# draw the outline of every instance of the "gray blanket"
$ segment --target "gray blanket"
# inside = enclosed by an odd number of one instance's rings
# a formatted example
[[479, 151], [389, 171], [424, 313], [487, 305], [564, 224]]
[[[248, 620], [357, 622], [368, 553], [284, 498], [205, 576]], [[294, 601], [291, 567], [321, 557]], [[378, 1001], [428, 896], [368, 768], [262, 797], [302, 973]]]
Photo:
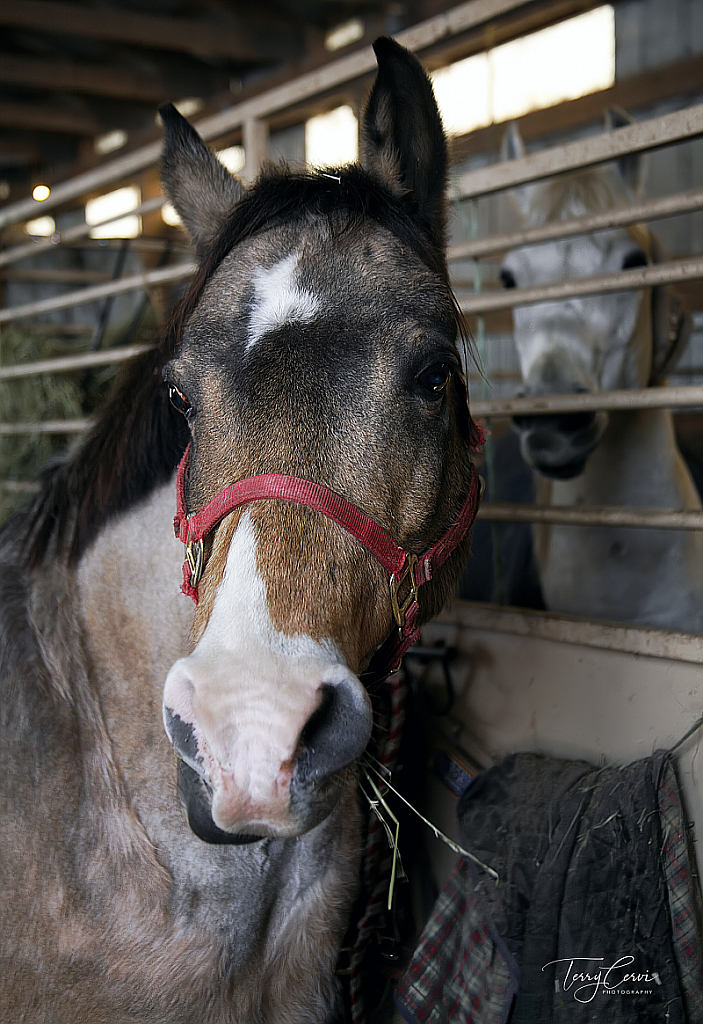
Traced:
[[664, 752], [621, 769], [519, 753], [476, 777], [461, 797], [457, 810], [462, 846], [499, 874], [498, 882], [473, 861], [461, 861], [436, 906], [397, 993], [397, 1007], [410, 1024], [581, 1024], [607, 1021], [616, 1024], [701, 1024], [703, 1020], [703, 983], [700, 933], [700, 890], [692, 873], [687, 834], [673, 759]]

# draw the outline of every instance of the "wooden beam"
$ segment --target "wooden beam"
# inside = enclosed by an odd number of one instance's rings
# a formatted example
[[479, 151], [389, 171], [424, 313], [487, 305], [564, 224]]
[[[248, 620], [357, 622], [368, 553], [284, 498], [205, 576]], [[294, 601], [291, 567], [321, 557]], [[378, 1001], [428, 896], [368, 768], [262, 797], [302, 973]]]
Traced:
[[78, 64], [32, 57], [3, 54], [0, 64], [0, 81], [10, 84], [29, 86], [34, 88], [102, 96], [149, 103], [163, 102], [171, 93], [168, 85], [161, 77], [128, 69], [96, 65]]
[[37, 104], [8, 101], [0, 101], [0, 125], [33, 131], [61, 133], [80, 136], [95, 136], [107, 129], [89, 114], [74, 110], [56, 107], [49, 104]]
[[181, 17], [163, 17], [135, 13], [126, 9], [104, 8], [95, 9], [52, 0], [4, 0], [0, 6], [0, 25], [57, 34], [158, 49], [187, 52], [192, 54], [228, 57], [235, 61], [250, 63], [288, 59], [299, 55], [303, 40], [290, 24], [284, 32], [282, 25], [270, 20], [260, 26], [252, 23], [252, 17], [240, 18], [233, 14], [226, 21], [213, 19], [207, 21]]

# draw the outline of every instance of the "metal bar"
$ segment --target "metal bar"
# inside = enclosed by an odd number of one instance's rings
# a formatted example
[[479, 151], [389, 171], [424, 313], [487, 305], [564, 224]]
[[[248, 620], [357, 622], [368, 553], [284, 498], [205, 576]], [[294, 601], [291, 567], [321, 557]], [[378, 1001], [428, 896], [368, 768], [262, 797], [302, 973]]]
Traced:
[[[565, 395], [550, 395], [521, 398], [471, 401], [471, 411], [474, 416], [482, 418], [506, 417], [516, 415], [605, 410], [615, 411], [660, 408], [692, 408], [703, 405], [703, 385], [650, 388], [606, 392], [598, 394], [584, 393]], [[41, 423], [17, 424], [0, 424], [0, 434], [55, 432], [62, 432], [49, 420], [47, 426]], [[72, 420], [71, 432], [83, 429], [89, 421], [81, 420]], [[23, 375], [27, 375], [31, 372], [29, 368]], [[15, 367], [8, 367], [11, 372]], [[96, 352], [96, 356], [104, 355]]]
[[[89, 236], [94, 229], [123, 219], [127, 216], [142, 216], [159, 210], [164, 204], [164, 198], [160, 196], [145, 201], [127, 214], [121, 213], [92, 225], [83, 224], [64, 230], [56, 232], [50, 236], [39, 238], [34, 241], [9, 248], [0, 253], [0, 267], [38, 255], [44, 252], [55, 249], [57, 245], [68, 244]], [[36, 213], [41, 213], [39, 203]]]
[[13, 424], [0, 423], [0, 436], [10, 436], [20, 434], [60, 434], [81, 433], [90, 425], [91, 421], [86, 419], [75, 419], [71, 420], [50, 420], [38, 422], [17, 423]]
[[[568, 221], [555, 222], [505, 234], [465, 242], [449, 247], [448, 260], [476, 258], [526, 245], [536, 244], [604, 229], [693, 212], [703, 207], [703, 189], [694, 189], [674, 196], [668, 196]], [[53, 250], [57, 245], [68, 244], [89, 236], [93, 229], [122, 219], [126, 214], [120, 214], [92, 225], [80, 225], [0, 252], [0, 267]], [[165, 201], [161, 196], [144, 201], [128, 215], [143, 216], [161, 209]]]
[[524, 505], [485, 502], [480, 506], [479, 516], [490, 521], [539, 523], [584, 526], [624, 527], [658, 529], [703, 530], [703, 510], [682, 511], [618, 506], [587, 507]]
[[703, 384], [677, 387], [655, 387], [636, 390], [627, 389], [600, 393], [584, 393], [561, 395], [545, 395], [522, 398], [507, 398], [471, 401], [471, 412], [475, 417], [487, 418], [603, 410], [612, 411], [663, 408], [692, 408], [703, 405]]
[[703, 255], [599, 276], [574, 279], [526, 289], [511, 289], [467, 297], [460, 302], [462, 312], [467, 315], [478, 315], [486, 312], [545, 302], [559, 301], [568, 298], [610, 293], [681, 282], [703, 277]]
[[[198, 122], [196, 127], [205, 140], [211, 140], [241, 126], [249, 119], [262, 119], [326, 91], [343, 85], [373, 71], [377, 65], [371, 47], [366, 47]], [[140, 172], [158, 161], [162, 142], [156, 141], [55, 186], [48, 198], [41, 203], [28, 199], [10, 204], [0, 211], [0, 229], [14, 223], [36, 217], [40, 209], [45, 212], [90, 191]], [[458, 34], [487, 23], [500, 16], [530, 4], [532, 0], [468, 0], [470, 1], [397, 34], [396, 39], [411, 50], [419, 51]]]
[[267, 122], [261, 119], [248, 119], [243, 125], [243, 140], [245, 155], [245, 165], [241, 173], [241, 177], [244, 182], [251, 183], [258, 175], [269, 154], [269, 130]]
[[79, 268], [67, 269], [37, 268], [26, 268], [22, 269], [8, 269], [0, 270], [0, 278], [6, 281], [15, 281], [33, 284], [70, 284], [74, 285], [81, 284], [95, 283], [112, 280], [110, 275], [99, 271], [85, 270]]
[[68, 293], [62, 296], [41, 300], [4, 310], [0, 310], [0, 323], [6, 323], [45, 313], [91, 302], [109, 296], [178, 281], [190, 276], [195, 271], [195, 263], [189, 262], [177, 266], [154, 270], [135, 275], [116, 281]]
[[[531, 289], [515, 289], [493, 292], [464, 299], [460, 304], [463, 312], [470, 315], [540, 302], [560, 300], [565, 298], [641, 288], [703, 277], [703, 256], [619, 272], [614, 274], [562, 282]], [[120, 280], [0, 311], [0, 323], [6, 323], [52, 311], [87, 303], [107, 296], [181, 280], [191, 275], [195, 269], [195, 263], [187, 262], [174, 267], [150, 271]]]
[[454, 180], [454, 194], [462, 198], [484, 195], [560, 173], [608, 161], [629, 154], [657, 148], [703, 135], [703, 103], [679, 111], [568, 144], [464, 173]]
[[568, 643], [632, 654], [698, 663], [703, 663], [703, 636], [678, 632], [628, 626], [602, 621], [596, 621], [572, 616], [463, 601], [459, 600], [443, 611], [431, 625], [425, 628], [430, 631], [443, 627], [467, 629], [473, 634], [478, 630], [506, 633], [560, 643]]
[[144, 344], [127, 346], [95, 352], [89, 352], [71, 356], [63, 356], [29, 363], [0, 367], [0, 380], [6, 380], [38, 375], [42, 373], [53, 373], [66, 372], [76, 369], [106, 365], [125, 361], [147, 350], [150, 346]]
[[676, 195], [663, 197], [570, 220], [553, 222], [486, 238], [475, 239], [451, 246], [448, 251], [448, 260], [475, 259], [525, 246], [571, 237], [611, 228], [693, 212], [703, 208], [703, 189], [694, 189]]
[[8, 480], [0, 479], [0, 489], [10, 493], [34, 493], [38, 492], [40, 486], [36, 481], [20, 480]]

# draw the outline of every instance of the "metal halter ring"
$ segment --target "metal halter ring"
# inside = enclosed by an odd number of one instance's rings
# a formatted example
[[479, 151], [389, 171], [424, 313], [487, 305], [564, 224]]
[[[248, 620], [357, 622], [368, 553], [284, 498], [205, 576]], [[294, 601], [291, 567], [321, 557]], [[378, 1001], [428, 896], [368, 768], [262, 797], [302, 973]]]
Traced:
[[[404, 626], [406, 613], [413, 603], [418, 601], [418, 589], [414, 571], [417, 560], [417, 554], [407, 554], [405, 564], [400, 572], [392, 574], [390, 578], [390, 589], [392, 608], [395, 621], [400, 630]], [[399, 589], [406, 579], [408, 579], [410, 588], [409, 592], [403, 603], [399, 604], [398, 595]]]

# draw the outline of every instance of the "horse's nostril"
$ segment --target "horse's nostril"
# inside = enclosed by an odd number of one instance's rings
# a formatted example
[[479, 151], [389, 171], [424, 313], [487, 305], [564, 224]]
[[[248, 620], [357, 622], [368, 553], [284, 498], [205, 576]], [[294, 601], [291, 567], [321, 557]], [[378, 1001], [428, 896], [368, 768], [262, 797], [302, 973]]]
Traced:
[[354, 677], [334, 684], [324, 684], [321, 688], [321, 702], [301, 732], [296, 765], [296, 774], [299, 783], [316, 782], [337, 773], [357, 759], [363, 752], [370, 738], [372, 723], [370, 703], [364, 690]]
[[584, 431], [591, 427], [595, 420], [595, 413], [591, 411], [574, 413], [561, 414], [556, 417], [557, 421], [557, 428], [562, 432], [568, 434], [576, 434]]
[[589, 429], [595, 421], [595, 413], [591, 411], [558, 414], [513, 416], [512, 423], [515, 429], [522, 432], [539, 430], [544, 431], [552, 431], [564, 434], [576, 435]]

